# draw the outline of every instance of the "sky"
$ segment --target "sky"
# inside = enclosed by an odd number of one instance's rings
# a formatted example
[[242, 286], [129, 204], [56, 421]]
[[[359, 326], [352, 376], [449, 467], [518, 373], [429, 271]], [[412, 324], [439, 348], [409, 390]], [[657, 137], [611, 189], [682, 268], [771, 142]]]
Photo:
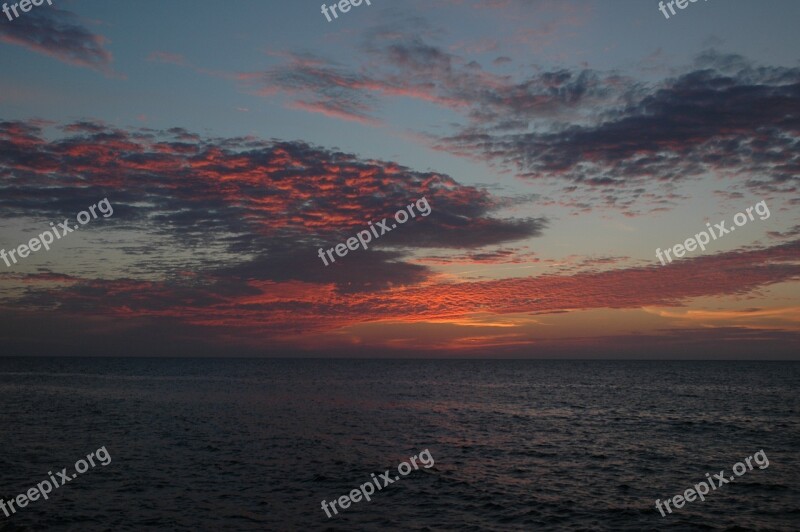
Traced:
[[[796, 33], [800, 2], [698, 1], [665, 16], [653, 0], [587, 1], [462, 0], [365, 2], [328, 21], [319, 3], [302, 0], [215, 2], [115, 2], [57, 0], [0, 17], [0, 249], [17, 254], [0, 264], [0, 337], [5, 355], [536, 358], [798, 359], [800, 343], [800, 36]], [[74, 230], [35, 251], [20, 248], [64, 221]], [[387, 232], [348, 249], [347, 241], [387, 218]], [[703, 250], [686, 242], [717, 228]], [[419, 212], [402, 224], [393, 216], [411, 204]]]

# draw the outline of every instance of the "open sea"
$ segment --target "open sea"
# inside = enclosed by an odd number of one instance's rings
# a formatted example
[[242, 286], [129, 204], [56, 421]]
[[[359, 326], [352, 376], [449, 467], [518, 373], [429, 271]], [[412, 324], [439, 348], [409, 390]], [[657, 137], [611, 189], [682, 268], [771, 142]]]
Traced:
[[[76, 461], [104, 446], [112, 460], [105, 466], [98, 464], [8, 517], [0, 511], [0, 530], [282, 530], [800, 530], [800, 362], [371, 360], [157, 359], [0, 358], [0, 499], [8, 501], [65, 468], [74, 472]], [[663, 518], [655, 507], [655, 499], [668, 499], [723, 470], [728, 477], [734, 464], [763, 450], [770, 466], [754, 469]], [[389, 469], [394, 477], [399, 464], [427, 449], [435, 462], [431, 468], [422, 467], [329, 518], [320, 503], [335, 500]]]

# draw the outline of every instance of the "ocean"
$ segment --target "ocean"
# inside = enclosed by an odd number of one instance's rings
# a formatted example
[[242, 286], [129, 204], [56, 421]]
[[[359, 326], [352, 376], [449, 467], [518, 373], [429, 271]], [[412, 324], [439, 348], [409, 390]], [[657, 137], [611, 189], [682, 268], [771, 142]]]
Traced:
[[[103, 446], [111, 460], [105, 465], [97, 463], [48, 494], [0, 518], [0, 530], [460, 530], [800, 530], [800, 400], [800, 363], [769, 362], [442, 360], [337, 360], [85, 358], [0, 358], [0, 499], [9, 501], [62, 471]], [[733, 466], [762, 450], [769, 467], [757, 467], [662, 517], [654, 501], [670, 499], [721, 471], [729, 475]], [[336, 500], [388, 470], [397, 477], [398, 465], [427, 450], [435, 463], [413, 471], [328, 518], [320, 503]]]

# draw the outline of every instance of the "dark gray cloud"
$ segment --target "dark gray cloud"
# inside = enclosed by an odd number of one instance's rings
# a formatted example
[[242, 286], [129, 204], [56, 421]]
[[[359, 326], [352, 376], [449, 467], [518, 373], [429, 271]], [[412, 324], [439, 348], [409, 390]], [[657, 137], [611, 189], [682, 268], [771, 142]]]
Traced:
[[11, 21], [4, 20], [0, 26], [0, 40], [25, 47], [37, 52], [49, 55], [67, 63], [103, 71], [108, 71], [113, 60], [111, 52], [106, 49], [107, 39], [101, 35], [93, 33], [80, 24], [77, 16], [70, 12], [45, 4]]
[[[381, 97], [411, 97], [447, 107], [461, 114], [465, 120], [451, 136], [433, 135], [435, 147], [470, 158], [479, 158], [530, 179], [547, 180], [563, 185], [562, 193], [574, 208], [585, 211], [602, 204], [632, 214], [668, 209], [675, 199], [674, 183], [708, 174], [724, 175], [739, 189], [758, 193], [793, 192], [800, 170], [800, 68], [774, 67], [754, 64], [742, 56], [706, 50], [683, 73], [656, 83], [646, 83], [618, 73], [581, 69], [536, 70], [522, 80], [492, 73], [474, 62], [450, 52], [408, 32], [379, 30], [367, 33], [364, 40], [365, 68], [355, 69], [329, 65], [316, 57], [288, 55], [288, 61], [260, 75], [261, 89], [316, 101], [320, 108], [304, 107], [314, 112], [330, 106], [360, 121], [377, 120]], [[568, 188], [580, 184], [582, 197], [577, 201]]]
[[[322, 149], [300, 142], [265, 141], [253, 138], [203, 138], [178, 128], [163, 132], [115, 129], [98, 123], [82, 122], [61, 127], [64, 135], [48, 140], [41, 125], [33, 122], [0, 122], [0, 218], [38, 217], [53, 221], [73, 216], [106, 196], [114, 207], [114, 215], [103, 222], [110, 227], [148, 234], [152, 237], [149, 244], [119, 248], [141, 257], [141, 270], [164, 276], [179, 266], [161, 258], [154, 264], [146, 260], [167, 243], [186, 253], [194, 252], [193, 264], [178, 264], [206, 276], [207, 282], [288, 281], [331, 283], [343, 290], [371, 290], [422, 282], [429, 274], [428, 268], [403, 261], [413, 250], [425, 248], [475, 248], [538, 236], [547, 222], [543, 219], [501, 219], [490, 214], [504, 207], [508, 201], [435, 172], [418, 172], [389, 161], [363, 160], [352, 154]], [[424, 196], [432, 209], [428, 217], [417, 216], [359, 252], [357, 269], [335, 264], [326, 268], [317, 255], [317, 248], [329, 249], [368, 228], [368, 223], [388, 218]]]

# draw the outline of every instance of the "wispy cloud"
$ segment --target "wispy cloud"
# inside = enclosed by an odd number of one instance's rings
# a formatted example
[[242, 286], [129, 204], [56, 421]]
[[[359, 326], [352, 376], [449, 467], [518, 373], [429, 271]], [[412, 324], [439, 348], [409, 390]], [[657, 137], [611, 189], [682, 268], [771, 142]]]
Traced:
[[112, 53], [107, 49], [108, 40], [104, 36], [93, 33], [81, 25], [76, 15], [68, 11], [49, 6], [45, 8], [35, 9], [9, 23], [4, 21], [0, 26], [0, 41], [25, 47], [33, 51], [51, 56], [63, 62], [111, 74]]
[[677, 76], [647, 83], [619, 73], [582, 69], [533, 70], [526, 76], [497, 74], [466, 57], [460, 56], [411, 33], [376, 28], [366, 33], [360, 50], [363, 58], [357, 68], [330, 63], [311, 55], [282, 54], [285, 62], [262, 73], [243, 74], [244, 79], [270, 94], [283, 93], [292, 100], [291, 107], [375, 125], [388, 98], [412, 98], [447, 109], [464, 118], [452, 134], [427, 135], [438, 149], [491, 163], [525, 178], [561, 186], [560, 199], [581, 212], [600, 207], [616, 209], [630, 216], [670, 209], [677, 198], [675, 184], [709, 175], [724, 176], [735, 183], [733, 190], [763, 194], [792, 192], [800, 169], [800, 68], [760, 66], [740, 56], [709, 50], [702, 53]]

